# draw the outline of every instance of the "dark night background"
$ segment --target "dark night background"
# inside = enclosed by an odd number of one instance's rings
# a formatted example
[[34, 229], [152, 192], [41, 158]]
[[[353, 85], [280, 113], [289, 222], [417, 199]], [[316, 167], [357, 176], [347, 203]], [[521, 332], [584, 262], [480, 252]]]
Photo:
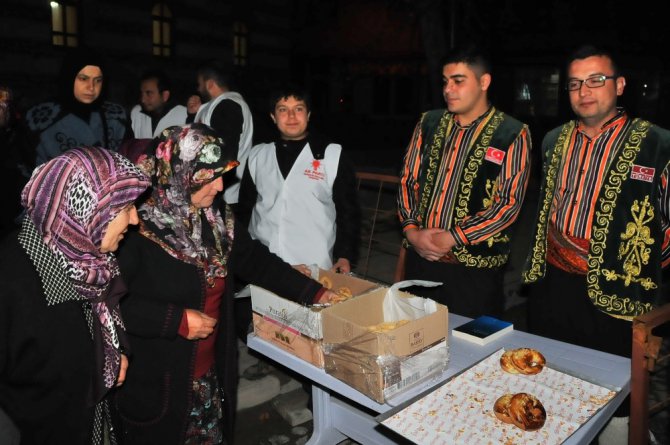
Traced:
[[[163, 68], [173, 79], [173, 94], [182, 101], [195, 90], [195, 67], [204, 60], [215, 59], [230, 66], [242, 94], [246, 97], [255, 115], [255, 143], [273, 136], [273, 129], [267, 114], [266, 96], [271, 89], [288, 79], [305, 85], [313, 95], [312, 125], [344, 144], [361, 169], [397, 172], [404, 147], [421, 112], [442, 106], [440, 57], [453, 45], [475, 42], [490, 49], [494, 64], [492, 100], [497, 107], [529, 123], [536, 147], [547, 130], [572, 117], [564, 90], [563, 61], [569, 51], [583, 42], [601, 43], [618, 50], [627, 85], [622, 103], [632, 114], [643, 116], [662, 126], [670, 127], [670, 86], [667, 21], [660, 2], [643, 1], [631, 2], [532, 1], [378, 0], [273, 0], [221, 1], [73, 0], [59, 2], [77, 9], [77, 42], [98, 48], [109, 60], [105, 75], [109, 98], [129, 108], [138, 102], [138, 76], [147, 68]], [[15, 87], [23, 109], [54, 94], [53, 85], [60, 61], [68, 48], [52, 44], [52, 7], [48, 0], [3, 0], [0, 21], [0, 83]], [[158, 5], [165, 5], [170, 13], [169, 56], [152, 56], [152, 10]], [[247, 42], [242, 65], [235, 49], [235, 35]]]
[[[196, 90], [196, 66], [212, 58], [228, 66], [254, 115], [254, 143], [266, 140], [275, 135], [266, 100], [269, 91], [288, 80], [303, 84], [313, 96], [311, 125], [341, 143], [359, 170], [398, 174], [404, 151], [415, 124], [423, 111], [443, 107], [440, 58], [453, 46], [475, 42], [487, 48], [493, 57], [492, 104], [530, 125], [537, 167], [539, 147], [545, 132], [572, 117], [565, 90], [564, 59], [571, 50], [584, 43], [605, 45], [618, 51], [620, 68], [628, 83], [620, 103], [631, 113], [670, 129], [670, 31], [664, 1], [488, 0], [79, 0], [0, 0], [0, 84], [14, 88], [20, 111], [53, 96], [61, 59], [71, 48], [58, 44], [68, 40], [98, 49], [108, 61], [104, 73], [108, 98], [130, 109], [139, 101], [139, 77], [144, 70], [159, 68], [167, 72], [173, 81], [172, 95], [183, 103]], [[540, 169], [534, 167], [506, 272], [505, 293], [507, 297], [520, 290], [519, 271], [527, 253], [539, 187]], [[375, 227], [385, 238], [371, 264], [388, 274], [394, 270], [401, 233], [395, 213], [395, 188], [380, 206], [385, 212]], [[246, 417], [238, 416], [238, 427], [248, 443], [287, 427], [277, 413], [269, 423], [259, 422], [259, 410], [247, 410]], [[54, 15], [56, 11], [70, 11], [68, 33], [53, 30]], [[524, 305], [514, 306], [515, 328], [524, 329]], [[157, 23], [165, 26], [166, 33], [154, 36]], [[658, 416], [658, 424], [667, 431], [667, 417]]]

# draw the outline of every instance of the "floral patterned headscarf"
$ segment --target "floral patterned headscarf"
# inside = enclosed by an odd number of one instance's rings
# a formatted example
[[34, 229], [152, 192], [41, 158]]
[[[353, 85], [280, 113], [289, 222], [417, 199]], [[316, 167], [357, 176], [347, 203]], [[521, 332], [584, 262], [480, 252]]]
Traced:
[[[26, 210], [26, 217], [31, 224], [30, 229], [54, 256], [58, 265], [79, 295], [90, 301], [93, 314], [93, 334], [102, 351], [96, 351], [101, 361], [98, 394], [112, 387], [115, 383], [120, 361], [119, 342], [117, 327], [122, 327], [117, 298], [112, 298], [112, 280], [120, 274], [116, 258], [112, 253], [102, 253], [99, 249], [110, 222], [126, 207], [134, 202], [150, 184], [149, 179], [130, 161], [118, 154], [99, 147], [84, 147], [72, 149], [36, 168], [22, 192], [22, 204]], [[24, 245], [39, 270], [45, 259], [35, 254], [34, 243]], [[57, 304], [62, 301], [62, 295], [54, 295], [45, 287], [48, 304]], [[61, 288], [56, 294], [66, 294]]]
[[209, 285], [213, 285], [215, 277], [225, 277], [227, 273], [226, 262], [232, 239], [232, 220], [225, 222], [217, 208], [197, 208], [191, 204], [191, 195], [204, 186], [238, 165], [236, 150], [229, 148], [213, 129], [203, 124], [169, 127], [156, 138], [148, 154], [141, 155], [137, 162], [141, 169], [152, 174], [153, 188], [151, 197], [139, 208], [141, 223], [140, 232], [157, 243], [172, 256], [182, 261], [204, 268]]

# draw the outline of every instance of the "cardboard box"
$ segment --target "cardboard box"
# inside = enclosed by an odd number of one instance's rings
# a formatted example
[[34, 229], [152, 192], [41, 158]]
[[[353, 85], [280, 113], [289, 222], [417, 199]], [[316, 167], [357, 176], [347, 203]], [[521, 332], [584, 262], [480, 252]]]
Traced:
[[322, 347], [322, 342], [309, 337], [292, 328], [281, 323], [269, 317], [253, 313], [253, 320], [254, 332], [260, 337], [267, 341], [320, 368], [324, 368], [324, 359]]
[[[292, 328], [308, 337], [318, 340], [323, 339], [323, 334], [321, 318], [324, 309], [307, 307], [277, 295], [263, 288], [251, 285], [251, 293], [252, 311], [262, 316], [275, 320], [288, 327]], [[340, 274], [320, 269], [318, 280], [322, 282], [326, 281], [332, 286], [332, 290], [336, 291], [342, 287], [347, 287], [354, 298], [373, 289], [380, 288], [379, 284], [349, 275]]]
[[323, 342], [326, 372], [348, 384], [380, 403], [404, 389], [430, 377], [446, 369], [448, 358], [448, 311], [446, 306], [400, 291], [401, 299], [413, 298], [416, 306], [426, 303], [435, 306], [436, 310], [385, 332], [373, 332], [368, 328], [385, 322], [383, 306], [387, 289], [377, 289], [362, 297], [335, 305], [323, 314]]

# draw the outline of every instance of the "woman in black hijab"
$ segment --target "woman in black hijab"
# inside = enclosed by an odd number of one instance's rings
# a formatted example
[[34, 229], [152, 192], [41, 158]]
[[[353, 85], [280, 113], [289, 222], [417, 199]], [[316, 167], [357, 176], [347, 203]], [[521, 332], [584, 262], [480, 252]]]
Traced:
[[36, 150], [36, 165], [41, 164], [76, 146], [98, 146], [117, 151], [128, 130], [128, 120], [125, 110], [120, 105], [104, 100], [104, 76], [105, 68], [101, 57], [91, 49], [80, 48], [68, 54], [63, 62], [58, 79], [58, 94], [56, 99], [42, 103], [30, 109], [26, 115], [26, 123], [37, 139]]

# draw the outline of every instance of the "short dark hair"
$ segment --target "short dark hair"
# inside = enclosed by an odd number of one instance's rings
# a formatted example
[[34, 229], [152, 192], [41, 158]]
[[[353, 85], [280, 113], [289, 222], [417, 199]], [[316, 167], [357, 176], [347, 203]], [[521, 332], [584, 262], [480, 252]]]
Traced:
[[269, 102], [268, 102], [270, 113], [274, 114], [276, 105], [280, 100], [292, 97], [305, 103], [308, 113], [311, 109], [311, 98], [308, 92], [303, 88], [299, 86], [290, 84], [281, 87], [273, 91], [270, 96]]
[[143, 82], [147, 80], [155, 79], [157, 84], [158, 91], [162, 93], [162, 92], [167, 91], [171, 91], [171, 81], [163, 71], [157, 70], [148, 70], [143, 73], [140, 79], [140, 82]]
[[230, 77], [226, 74], [226, 70], [218, 63], [214, 61], [210, 61], [202, 64], [198, 67], [197, 71], [197, 75], [202, 77], [204, 81], [212, 80], [220, 87], [231, 89], [231, 81]]
[[443, 69], [446, 64], [463, 63], [469, 66], [473, 71], [477, 71], [480, 76], [487, 73], [491, 74], [492, 68], [488, 52], [482, 48], [473, 44], [462, 46], [452, 50], [445, 56], [441, 60], [441, 66]]
[[614, 54], [613, 50], [606, 48], [597, 46], [590, 44], [587, 44], [580, 46], [570, 53], [567, 59], [566, 66], [566, 73], [567, 73], [570, 65], [576, 60], [581, 60], [589, 57], [600, 56], [609, 58], [611, 62], [615, 77], [620, 75], [619, 68], [617, 62], [617, 58]]

